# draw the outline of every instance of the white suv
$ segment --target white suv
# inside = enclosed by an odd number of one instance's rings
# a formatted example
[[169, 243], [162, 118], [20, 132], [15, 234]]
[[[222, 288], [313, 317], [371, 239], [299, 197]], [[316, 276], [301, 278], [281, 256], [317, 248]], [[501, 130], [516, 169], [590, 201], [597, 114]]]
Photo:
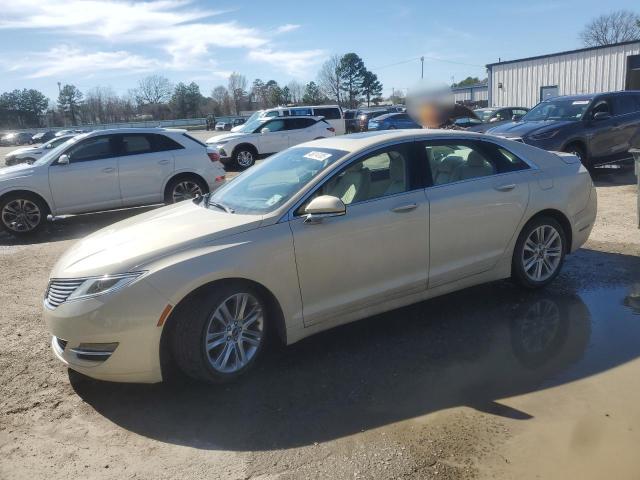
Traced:
[[266, 117], [289, 116], [310, 116], [323, 117], [334, 129], [336, 135], [341, 135], [346, 133], [344, 114], [340, 106], [336, 105], [322, 105], [320, 106], [307, 106], [285, 107], [278, 107], [261, 111], [259, 117]]
[[217, 150], [189, 136], [185, 131], [155, 128], [139, 129], [122, 128], [98, 131], [78, 135], [52, 150], [32, 164], [21, 164], [0, 169], [0, 226], [10, 233], [17, 235], [33, 233], [42, 226], [48, 214], [57, 215], [75, 214], [159, 203], [172, 203], [214, 190], [225, 182], [225, 170], [220, 162]]
[[40, 158], [45, 154], [64, 143], [77, 134], [70, 134], [56, 137], [41, 145], [36, 145], [20, 148], [12, 151], [5, 156], [5, 165], [8, 166], [15, 165], [21, 163], [32, 163], [39, 158]]
[[247, 168], [253, 165], [258, 157], [276, 153], [298, 144], [313, 140], [335, 136], [335, 129], [321, 117], [302, 116], [300, 117], [260, 117], [246, 123], [239, 131], [212, 137], [207, 140], [207, 144], [214, 145], [218, 148], [223, 163], [234, 162], [238, 168]]

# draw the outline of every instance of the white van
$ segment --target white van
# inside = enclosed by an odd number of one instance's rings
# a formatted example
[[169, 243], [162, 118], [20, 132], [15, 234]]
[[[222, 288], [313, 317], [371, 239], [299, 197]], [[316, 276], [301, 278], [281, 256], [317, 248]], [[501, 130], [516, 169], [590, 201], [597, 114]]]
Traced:
[[285, 107], [278, 107], [262, 111], [261, 117], [294, 116], [322, 116], [335, 130], [335, 134], [340, 135], [345, 133], [345, 123], [343, 113], [341, 107], [337, 105], [322, 105], [318, 106], [307, 106]]

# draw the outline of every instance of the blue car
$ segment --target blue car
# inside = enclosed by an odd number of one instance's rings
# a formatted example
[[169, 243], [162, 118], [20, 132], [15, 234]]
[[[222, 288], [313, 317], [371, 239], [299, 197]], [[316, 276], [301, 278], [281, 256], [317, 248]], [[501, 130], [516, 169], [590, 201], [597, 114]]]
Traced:
[[422, 128], [422, 126], [417, 123], [406, 113], [389, 113], [371, 119], [368, 123], [368, 130], [371, 131], [378, 130], [401, 129], [409, 129]]

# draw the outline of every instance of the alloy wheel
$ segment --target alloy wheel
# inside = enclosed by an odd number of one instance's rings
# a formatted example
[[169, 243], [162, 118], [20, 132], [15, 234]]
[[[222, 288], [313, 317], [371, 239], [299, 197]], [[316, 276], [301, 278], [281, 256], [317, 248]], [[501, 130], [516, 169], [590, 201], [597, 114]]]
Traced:
[[249, 363], [257, 353], [264, 336], [264, 316], [261, 304], [254, 296], [248, 293], [237, 293], [227, 298], [218, 306], [209, 320], [205, 331], [204, 346], [206, 356], [211, 366], [218, 372], [228, 374], [237, 372]]
[[562, 238], [558, 231], [551, 225], [541, 225], [534, 229], [527, 238], [524, 244], [521, 257], [524, 272], [529, 279], [536, 282], [541, 282], [546, 280], [555, 274], [560, 264], [562, 256]]
[[237, 162], [239, 166], [244, 167], [250, 167], [253, 163], [253, 154], [249, 151], [240, 151], [237, 155]]
[[172, 195], [173, 201], [174, 203], [195, 198], [197, 196], [203, 194], [202, 188], [198, 184], [193, 181], [189, 180], [185, 180], [176, 184], [173, 190]]
[[40, 224], [42, 215], [41, 211], [37, 204], [30, 200], [19, 198], [8, 202], [3, 208], [1, 214], [3, 224], [12, 231], [22, 233], [32, 231]]

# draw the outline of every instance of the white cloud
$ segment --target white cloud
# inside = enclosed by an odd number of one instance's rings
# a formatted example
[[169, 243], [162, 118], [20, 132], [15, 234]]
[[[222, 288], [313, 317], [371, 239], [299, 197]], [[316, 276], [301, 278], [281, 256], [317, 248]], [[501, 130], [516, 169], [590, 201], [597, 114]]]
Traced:
[[[316, 63], [313, 58], [322, 53], [317, 50], [294, 52], [274, 52], [269, 37], [298, 29], [299, 25], [285, 24], [272, 31], [264, 31], [232, 21], [218, 22], [213, 18], [227, 12], [196, 7], [191, 0], [152, 0], [144, 2], [116, 0], [67, 0], [62, 7], [59, 0], [24, 0], [3, 5], [0, 20], [0, 29], [23, 30], [27, 29], [61, 36], [69, 44], [69, 38], [88, 37], [99, 40], [96, 52], [61, 47], [42, 54], [30, 54], [30, 66], [21, 62], [12, 65], [18, 69], [32, 69], [32, 76], [51, 76], [66, 72], [79, 72], [91, 69], [98, 73], [102, 70], [145, 70], [154, 68], [164, 68], [177, 70], [210, 71], [216, 67], [215, 54], [218, 49], [244, 49], [249, 51], [249, 58], [279, 66], [290, 72], [300, 75], [300, 70]], [[60, 53], [60, 48], [67, 48], [65, 55], [53, 60], [51, 56]], [[140, 47], [145, 47], [145, 57], [134, 52]]]
[[298, 77], [304, 77], [310, 67], [319, 63], [326, 57], [326, 52], [322, 50], [288, 51], [275, 51], [268, 48], [251, 50], [247, 57], [251, 60], [267, 63], [284, 70], [289, 74]]
[[292, 31], [296, 30], [300, 28], [300, 25], [296, 24], [285, 24], [283, 25], [278, 27], [275, 32], [278, 34], [286, 33]]

